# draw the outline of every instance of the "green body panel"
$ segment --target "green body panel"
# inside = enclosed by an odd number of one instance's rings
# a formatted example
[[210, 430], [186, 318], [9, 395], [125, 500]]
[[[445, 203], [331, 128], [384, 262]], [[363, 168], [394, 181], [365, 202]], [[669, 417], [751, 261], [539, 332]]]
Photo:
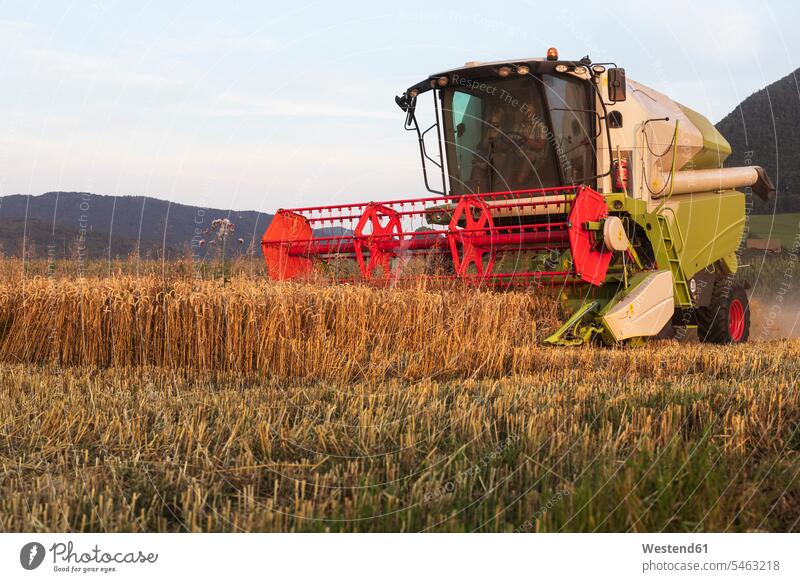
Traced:
[[671, 212], [665, 207], [667, 216], [671, 214], [672, 224], [679, 227], [683, 240], [683, 247], [678, 249], [682, 271], [688, 279], [703, 268], [724, 259], [729, 270], [736, 271], [736, 259], [735, 254], [741, 243], [745, 225], [745, 195], [735, 190], [727, 191], [675, 196], [671, 202], [678, 202], [677, 208]]
[[731, 147], [729, 143], [707, 118], [687, 107], [681, 104], [677, 103], [684, 114], [688, 117], [691, 122], [701, 133], [703, 140], [703, 147], [701, 151], [692, 158], [690, 162], [680, 169], [703, 169], [718, 168], [722, 167], [725, 160], [731, 153]]

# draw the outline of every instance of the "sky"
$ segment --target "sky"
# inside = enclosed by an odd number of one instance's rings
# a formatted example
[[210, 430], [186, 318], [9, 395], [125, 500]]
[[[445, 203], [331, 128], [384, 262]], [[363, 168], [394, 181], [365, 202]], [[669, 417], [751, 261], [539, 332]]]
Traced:
[[800, 3], [793, 1], [678, 0], [656, 3], [628, 0], [610, 2], [524, 1], [394, 2], [340, 1], [167, 1], [0, 1], [0, 195], [76, 191], [113, 195], [144, 195], [205, 207], [268, 211], [296, 206], [424, 196], [416, 137], [403, 130], [403, 115], [393, 97], [428, 75], [473, 61], [543, 56], [549, 46], [557, 47], [562, 58], [579, 58], [587, 54], [596, 62], [614, 61], [633, 78], [718, 121], [747, 96], [798, 68]]

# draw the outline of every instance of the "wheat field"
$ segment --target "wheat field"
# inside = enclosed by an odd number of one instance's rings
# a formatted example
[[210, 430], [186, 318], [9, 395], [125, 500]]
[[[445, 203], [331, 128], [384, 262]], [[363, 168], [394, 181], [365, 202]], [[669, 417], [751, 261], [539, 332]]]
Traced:
[[403, 289], [275, 284], [254, 277], [234, 276], [227, 282], [176, 277], [122, 275], [74, 280], [57, 277], [6, 277], [0, 288], [0, 530], [11, 531], [800, 531], [800, 341], [762, 341], [740, 346], [711, 346], [694, 342], [658, 341], [641, 348], [549, 348], [538, 343], [560, 318], [554, 299], [532, 292], [497, 292], [419, 287]]

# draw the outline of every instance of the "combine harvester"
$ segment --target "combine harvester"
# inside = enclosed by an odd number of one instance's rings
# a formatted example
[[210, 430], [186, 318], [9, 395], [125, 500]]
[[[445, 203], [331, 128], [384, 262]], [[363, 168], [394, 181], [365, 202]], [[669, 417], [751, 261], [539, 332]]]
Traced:
[[[745, 223], [745, 195], [735, 189], [748, 187], [765, 199], [774, 188], [762, 167], [722, 168], [731, 147], [706, 118], [660, 93], [631, 80], [615, 64], [560, 60], [555, 49], [548, 50], [546, 59], [475, 63], [433, 75], [408, 89], [395, 100], [406, 114], [406, 129], [417, 133], [424, 179], [432, 197], [279, 210], [261, 241], [269, 275], [274, 280], [320, 278], [395, 284], [421, 275], [499, 288], [557, 286], [570, 317], [546, 342], [573, 346], [597, 339], [608, 345], [657, 335], [676, 326], [697, 327], [700, 340], [719, 343], [744, 342], [749, 336], [749, 306], [744, 288], [732, 282]], [[426, 92], [432, 93], [434, 123], [422, 130], [417, 117], [417, 101]], [[426, 147], [426, 139], [437, 139], [434, 151]]]

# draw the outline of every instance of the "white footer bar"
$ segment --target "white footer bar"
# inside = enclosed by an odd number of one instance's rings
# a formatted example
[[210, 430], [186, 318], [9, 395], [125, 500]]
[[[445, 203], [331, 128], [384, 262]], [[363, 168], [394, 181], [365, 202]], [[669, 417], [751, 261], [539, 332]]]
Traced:
[[476, 580], [668, 580], [800, 580], [800, 534], [312, 534], [1, 534], [0, 539], [0, 580], [95, 579], [120, 580], [201, 579], [284, 579], [337, 581]]

